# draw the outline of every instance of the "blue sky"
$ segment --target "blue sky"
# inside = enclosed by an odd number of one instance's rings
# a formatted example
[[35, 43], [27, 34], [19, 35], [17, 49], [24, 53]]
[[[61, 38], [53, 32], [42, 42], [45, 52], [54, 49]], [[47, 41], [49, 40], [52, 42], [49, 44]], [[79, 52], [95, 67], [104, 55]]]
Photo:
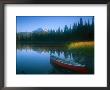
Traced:
[[54, 29], [56, 30], [60, 27], [62, 30], [66, 24], [68, 26], [72, 25], [80, 20], [80, 18], [82, 18], [84, 22], [89, 20], [91, 24], [92, 20], [93, 17], [91, 16], [16, 16], [16, 26], [17, 32], [31, 32], [39, 28], [46, 29]]

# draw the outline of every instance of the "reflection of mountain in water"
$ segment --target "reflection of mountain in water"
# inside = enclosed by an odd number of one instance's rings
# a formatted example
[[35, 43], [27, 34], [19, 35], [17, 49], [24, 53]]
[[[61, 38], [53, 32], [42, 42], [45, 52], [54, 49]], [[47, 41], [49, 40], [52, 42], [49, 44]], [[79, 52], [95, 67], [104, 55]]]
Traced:
[[72, 55], [73, 53], [69, 51], [68, 50], [67, 48], [63, 47], [43, 47], [32, 45], [17, 45], [17, 49], [21, 50], [26, 49], [36, 51], [40, 53], [45, 52], [47, 52], [51, 54], [54, 54], [60, 57], [62, 54], [63, 54], [65, 58], [71, 58], [75, 55]]

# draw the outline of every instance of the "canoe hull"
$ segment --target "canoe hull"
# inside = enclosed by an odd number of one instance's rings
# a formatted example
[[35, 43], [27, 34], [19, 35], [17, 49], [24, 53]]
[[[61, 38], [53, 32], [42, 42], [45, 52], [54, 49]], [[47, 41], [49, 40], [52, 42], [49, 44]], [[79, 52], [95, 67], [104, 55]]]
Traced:
[[87, 74], [88, 73], [88, 69], [85, 67], [78, 66], [65, 64], [60, 62], [59, 63], [57, 59], [57, 62], [56, 59], [52, 57], [52, 59], [50, 56], [51, 63], [61, 68], [66, 69], [71, 71], [75, 71], [83, 74]]

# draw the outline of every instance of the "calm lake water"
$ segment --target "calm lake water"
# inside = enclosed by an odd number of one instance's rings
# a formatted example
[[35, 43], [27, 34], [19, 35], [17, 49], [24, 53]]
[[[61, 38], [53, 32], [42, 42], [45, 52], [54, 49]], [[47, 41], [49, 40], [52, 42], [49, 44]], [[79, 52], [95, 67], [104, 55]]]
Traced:
[[93, 74], [94, 72], [94, 56], [92, 55], [87, 56], [81, 55], [81, 54], [77, 52], [77, 53], [73, 51], [72, 52], [67, 49], [66, 48], [62, 46], [57, 47], [53, 46], [55, 47], [49, 47], [48, 45], [48, 47], [32, 45], [19, 45], [17, 46], [16, 61], [16, 74], [81, 74], [81, 72], [77, 72], [72, 70], [72, 71], [65, 68], [57, 67], [59, 66], [55, 65], [52, 63], [51, 62], [50, 56], [53, 55], [64, 60], [73, 61], [70, 63], [72, 63], [76, 64], [80, 66], [80, 65], [84, 65], [88, 70], [87, 74]]

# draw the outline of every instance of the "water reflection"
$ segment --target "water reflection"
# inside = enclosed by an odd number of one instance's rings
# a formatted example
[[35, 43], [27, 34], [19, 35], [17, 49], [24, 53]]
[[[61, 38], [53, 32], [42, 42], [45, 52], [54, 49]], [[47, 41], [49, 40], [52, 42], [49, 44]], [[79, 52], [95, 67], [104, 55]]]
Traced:
[[66, 60], [70, 61], [71, 59], [71, 61], [79, 64], [84, 65], [88, 68], [89, 72], [88, 70], [87, 74], [93, 74], [94, 72], [94, 56], [92, 55], [84, 55], [79, 52], [77, 52], [71, 51], [66, 48], [63, 46], [45, 46], [29, 45], [17, 45], [17, 56], [16, 69], [16, 73], [19, 74], [78, 74], [79, 72], [68, 70], [67, 70], [64, 68], [57, 67], [57, 66], [51, 63], [50, 59], [50, 55], [53, 55], [62, 59], [62, 60]]

